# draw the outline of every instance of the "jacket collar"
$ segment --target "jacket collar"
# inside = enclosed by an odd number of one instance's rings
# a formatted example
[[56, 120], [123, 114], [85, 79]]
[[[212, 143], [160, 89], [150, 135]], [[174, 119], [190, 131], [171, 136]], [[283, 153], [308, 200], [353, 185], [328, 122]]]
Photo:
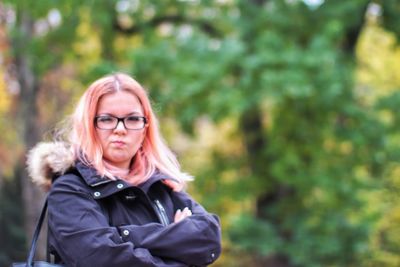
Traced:
[[113, 181], [105, 176], [100, 176], [94, 168], [90, 166], [88, 166], [82, 162], [78, 160], [75, 164], [75, 166], [81, 177], [83, 178], [87, 185], [93, 187], [104, 184], [109, 183]]
[[93, 195], [95, 199], [99, 199], [104, 198], [111, 195], [128, 188], [135, 188], [140, 190], [147, 194], [152, 185], [165, 179], [172, 179], [158, 171], [154, 172], [152, 176], [142, 184], [135, 186], [122, 179], [112, 180], [104, 176], [100, 176], [94, 168], [90, 166], [88, 166], [78, 160], [75, 165], [76, 169], [87, 185], [91, 187], [93, 191]]

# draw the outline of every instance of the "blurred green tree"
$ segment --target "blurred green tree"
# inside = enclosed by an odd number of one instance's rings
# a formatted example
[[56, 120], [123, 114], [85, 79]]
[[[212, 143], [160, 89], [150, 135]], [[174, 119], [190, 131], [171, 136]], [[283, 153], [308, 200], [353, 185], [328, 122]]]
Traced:
[[[385, 145], [387, 153], [387, 158], [385, 172], [381, 181], [383, 186], [368, 200], [370, 207], [380, 210], [380, 217], [372, 231], [370, 237], [371, 255], [368, 262], [365, 262], [364, 266], [396, 266], [400, 265], [400, 223], [399, 210], [400, 197], [398, 193], [400, 188], [399, 171], [400, 170], [398, 141], [400, 136], [399, 133], [399, 116], [398, 107], [400, 103], [399, 93], [400, 85], [400, 46], [395, 33], [384, 29], [381, 25], [381, 21], [379, 17], [369, 16], [358, 44], [357, 55], [358, 64], [357, 75], [358, 85], [355, 91], [361, 91], [364, 104], [374, 109], [385, 126]], [[394, 9], [389, 12], [395, 13]]]
[[[14, 0], [0, 2], [1, 24], [8, 31], [3, 36], [3, 44], [7, 44], [7, 48], [3, 52], [2, 63], [6, 65], [4, 71], [7, 77], [6, 85], [13, 94], [11, 108], [4, 113], [9, 117], [4, 119], [8, 126], [5, 142], [11, 142], [11, 145], [2, 143], [9, 149], [7, 154], [8, 160], [15, 165], [10, 168], [15, 170], [13, 180], [20, 184], [21, 194], [12, 196], [6, 193], [5, 196], [17, 198], [22, 197], [22, 210], [18, 206], [4, 210], [5, 217], [13, 224], [14, 213], [8, 214], [6, 211], [17, 210], [24, 227], [27, 236], [32, 236], [36, 221], [42, 205], [44, 193], [40, 189], [33, 185], [27, 175], [25, 168], [25, 154], [33, 145], [37, 143], [44, 131], [41, 124], [39, 101], [46, 77], [52, 69], [61, 65], [67, 51], [75, 33], [74, 29], [76, 16], [68, 6], [77, 2], [72, 0], [68, 5], [66, 1], [57, 3], [57, 9], [53, 1], [33, 2]], [[45, 241], [43, 237], [39, 243], [39, 257], [44, 258]], [[20, 248], [20, 244], [13, 244], [11, 232], [10, 239], [10, 247]], [[65, 15], [62, 25], [60, 11]], [[7, 198], [4, 203], [12, 203]], [[17, 235], [15, 240], [20, 240]], [[6, 186], [1, 190], [7, 190]]]

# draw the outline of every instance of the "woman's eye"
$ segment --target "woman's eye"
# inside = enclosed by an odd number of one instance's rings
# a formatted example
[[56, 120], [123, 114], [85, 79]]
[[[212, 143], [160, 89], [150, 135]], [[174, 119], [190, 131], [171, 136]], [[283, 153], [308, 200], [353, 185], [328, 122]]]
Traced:
[[100, 117], [99, 116], [98, 121], [104, 123], [108, 123], [113, 121], [113, 118], [111, 117]]
[[126, 118], [128, 122], [136, 122], [141, 120], [141, 117], [134, 116], [130, 116]]

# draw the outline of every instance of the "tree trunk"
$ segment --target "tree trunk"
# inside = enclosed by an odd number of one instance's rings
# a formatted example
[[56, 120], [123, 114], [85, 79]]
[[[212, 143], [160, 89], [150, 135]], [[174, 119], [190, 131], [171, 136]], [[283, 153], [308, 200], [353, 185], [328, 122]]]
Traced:
[[[270, 173], [270, 164], [274, 161], [264, 153], [268, 144], [268, 139], [263, 128], [262, 119], [263, 114], [257, 104], [253, 102], [253, 105], [244, 111], [240, 119], [240, 123], [243, 134], [244, 142], [247, 152], [250, 168], [255, 177], [258, 177], [260, 185], [265, 184], [262, 179], [273, 179]], [[279, 232], [279, 222], [274, 218], [270, 218], [264, 213], [265, 209], [276, 204], [286, 196], [278, 193], [285, 186], [275, 183], [274, 187], [276, 191], [266, 191], [257, 196], [256, 203], [256, 218], [263, 220], [267, 220], [276, 225]], [[255, 262], [256, 266], [269, 267], [291, 267], [289, 259], [284, 255], [273, 254], [265, 257], [260, 255], [255, 258]], [[249, 29], [247, 32], [243, 33], [243, 37], [244, 42], [248, 43], [247, 52], [249, 55], [253, 54], [255, 49], [252, 45], [256, 42], [253, 40], [256, 35], [257, 31]], [[255, 9], [251, 9], [244, 14], [250, 21], [256, 19]], [[253, 0], [249, 2], [259, 8], [269, 0]], [[257, 86], [259, 79], [257, 71], [253, 72], [253, 82], [252, 86]], [[270, 183], [274, 183], [272, 180]]]
[[[254, 176], [260, 179], [273, 179], [269, 172], [270, 169], [269, 164], [273, 161], [265, 156], [264, 152], [268, 144], [268, 140], [264, 133], [262, 122], [262, 116], [261, 112], [257, 106], [253, 105], [250, 109], [244, 112], [241, 118], [241, 129], [242, 127], [244, 141], [248, 156], [250, 169]], [[280, 184], [276, 184], [274, 192], [267, 191], [258, 196], [256, 202], [256, 216], [258, 219], [267, 220], [276, 225], [276, 226], [279, 231], [279, 223], [276, 219], [266, 215], [265, 210], [267, 208], [277, 204], [280, 201], [287, 196], [286, 191], [290, 191]], [[254, 259], [256, 266], [269, 267], [288, 267], [292, 266], [288, 258], [284, 255], [273, 254], [265, 257], [258, 256]], [[260, 180], [259, 184], [264, 184]]]
[[[28, 177], [25, 166], [25, 155], [28, 150], [38, 141], [39, 132], [37, 123], [38, 109], [37, 111], [36, 101], [39, 89], [38, 81], [33, 72], [31, 59], [27, 51], [32, 38], [33, 26], [33, 22], [26, 10], [18, 10], [17, 14], [19, 31], [17, 36], [14, 40], [15, 57], [15, 61], [20, 89], [19, 101], [18, 124], [20, 127], [20, 136], [25, 148], [25, 153], [21, 156], [17, 167], [19, 170], [17, 179], [21, 179], [22, 191], [22, 197], [24, 205], [24, 224], [29, 246], [37, 220], [39, 216], [44, 197], [43, 193], [38, 187], [34, 185]], [[37, 258], [44, 258], [46, 245], [45, 238], [42, 237], [39, 241], [37, 253]]]

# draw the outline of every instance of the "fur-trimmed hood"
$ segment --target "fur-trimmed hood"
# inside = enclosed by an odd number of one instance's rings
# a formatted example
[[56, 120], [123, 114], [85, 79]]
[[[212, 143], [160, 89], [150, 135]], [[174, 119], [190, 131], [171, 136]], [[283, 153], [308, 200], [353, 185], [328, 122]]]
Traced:
[[[30, 150], [27, 156], [27, 167], [28, 173], [31, 178], [33, 183], [41, 187], [46, 191], [50, 190], [54, 177], [62, 175], [75, 166], [76, 161], [75, 160], [71, 146], [65, 142], [41, 142]], [[176, 191], [180, 191], [184, 189], [185, 185], [180, 183], [179, 181], [174, 178], [167, 176], [169, 175], [162, 174], [164, 184]], [[161, 173], [157, 172], [156, 176]]]
[[64, 174], [67, 170], [74, 166], [74, 157], [71, 148], [67, 143], [63, 142], [41, 142], [34, 147], [30, 150], [27, 156], [27, 167], [28, 173], [34, 183], [42, 187], [46, 190], [48, 190], [52, 184], [52, 180], [55, 175], [60, 175]]

